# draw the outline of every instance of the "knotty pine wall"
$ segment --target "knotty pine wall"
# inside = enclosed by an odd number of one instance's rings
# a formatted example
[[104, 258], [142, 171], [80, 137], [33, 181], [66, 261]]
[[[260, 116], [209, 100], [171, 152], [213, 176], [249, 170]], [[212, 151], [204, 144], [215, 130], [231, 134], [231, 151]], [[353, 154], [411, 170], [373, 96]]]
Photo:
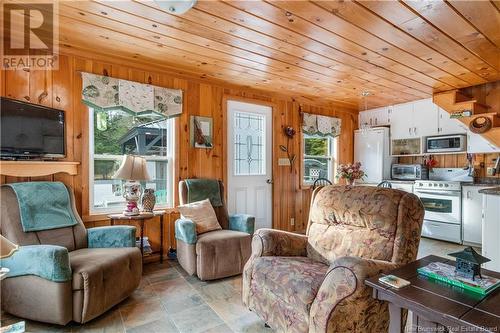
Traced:
[[[67, 160], [80, 162], [78, 175], [74, 176], [59, 173], [52, 176], [33, 178], [0, 177], [1, 183], [37, 180], [57, 180], [69, 185], [74, 189], [77, 201], [77, 207], [87, 227], [101, 226], [109, 223], [104, 215], [89, 215], [88, 188], [88, 109], [81, 101], [81, 77], [80, 72], [84, 71], [171, 88], [182, 89], [184, 96], [184, 114], [176, 120], [176, 133], [175, 179], [194, 177], [206, 177], [226, 180], [226, 126], [225, 103], [229, 98], [266, 104], [273, 106], [273, 226], [279, 229], [293, 231], [302, 231], [306, 227], [311, 189], [301, 187], [300, 178], [300, 163], [298, 159], [292, 169], [278, 166], [277, 159], [286, 155], [277, 148], [281, 144], [286, 144], [283, 128], [290, 125], [299, 130], [300, 124], [299, 103], [290, 97], [257, 91], [250, 88], [227, 86], [217, 83], [211, 83], [199, 78], [188, 78], [148, 66], [100, 57], [96, 60], [86, 55], [69, 54], [60, 56], [59, 69], [55, 71], [1, 70], [1, 95], [16, 99], [58, 108], [66, 111]], [[351, 162], [353, 158], [353, 131], [357, 126], [357, 115], [351, 110], [335, 108], [331, 106], [315, 106], [302, 103], [302, 111], [335, 116], [342, 118], [342, 134], [339, 141], [339, 162]], [[190, 147], [189, 140], [189, 115], [213, 116], [214, 144], [213, 149], [197, 149]], [[173, 225], [178, 213], [173, 208], [164, 216], [169, 228], [165, 228], [165, 249], [173, 243]], [[147, 223], [145, 232], [154, 247], [159, 245], [159, 223]], [[292, 145], [293, 153], [301, 154], [301, 140], [300, 134], [295, 137]], [[295, 225], [290, 224], [290, 218], [295, 218]]]

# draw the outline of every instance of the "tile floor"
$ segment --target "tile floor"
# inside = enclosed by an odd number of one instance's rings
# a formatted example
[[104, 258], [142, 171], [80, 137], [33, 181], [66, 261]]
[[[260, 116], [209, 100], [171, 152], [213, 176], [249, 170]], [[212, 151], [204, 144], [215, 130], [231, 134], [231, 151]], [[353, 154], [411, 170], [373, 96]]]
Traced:
[[[63, 327], [27, 321], [27, 332], [58, 332], [118, 333], [122, 332], [133, 333], [201, 333], [250, 332], [248, 333], [272, 332], [256, 315], [245, 308], [241, 301], [241, 276], [210, 282], [203, 282], [194, 277], [187, 276], [176, 261], [169, 260], [163, 264], [149, 264], [144, 266], [144, 276], [140, 286], [129, 298], [102, 316], [84, 325], [80, 325], [73, 323]], [[446, 256], [446, 254], [464, 247], [459, 245], [427, 239], [422, 239], [418, 254], [419, 258], [431, 254]], [[1, 312], [1, 327], [21, 320], [3, 312]]]

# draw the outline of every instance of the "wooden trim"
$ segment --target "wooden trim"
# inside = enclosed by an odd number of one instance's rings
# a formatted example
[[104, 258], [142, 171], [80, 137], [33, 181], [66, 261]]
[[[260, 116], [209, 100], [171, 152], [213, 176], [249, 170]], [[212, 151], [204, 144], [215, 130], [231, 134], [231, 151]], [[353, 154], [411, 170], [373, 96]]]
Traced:
[[58, 173], [66, 173], [70, 175], [77, 175], [79, 162], [57, 161], [0, 161], [0, 174], [2, 175], [16, 177], [38, 177], [52, 175]]

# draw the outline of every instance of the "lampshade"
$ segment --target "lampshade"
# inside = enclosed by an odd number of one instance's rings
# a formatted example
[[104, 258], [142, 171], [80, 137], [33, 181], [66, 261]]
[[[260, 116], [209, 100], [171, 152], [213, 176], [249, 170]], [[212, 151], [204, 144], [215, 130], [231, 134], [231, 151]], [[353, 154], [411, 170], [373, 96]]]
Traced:
[[139, 156], [125, 155], [124, 156], [120, 167], [117, 171], [112, 177], [116, 179], [133, 180], [151, 180], [150, 176], [147, 170], [146, 162], [145, 158]]
[[190, 9], [196, 4], [197, 0], [176, 0], [172, 1], [162, 0], [155, 0], [155, 1], [161, 9], [164, 9], [170, 12], [170, 13], [180, 15], [185, 13]]
[[0, 259], [6, 258], [11, 256], [18, 249], [18, 245], [15, 244], [10, 241], [1, 235], [0, 236]]

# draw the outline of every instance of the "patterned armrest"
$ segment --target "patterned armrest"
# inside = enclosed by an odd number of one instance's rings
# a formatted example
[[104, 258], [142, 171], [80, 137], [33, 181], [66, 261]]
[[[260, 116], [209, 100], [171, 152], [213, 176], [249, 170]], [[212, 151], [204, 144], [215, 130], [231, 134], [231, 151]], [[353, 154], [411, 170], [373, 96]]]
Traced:
[[245, 214], [235, 214], [229, 216], [229, 229], [231, 230], [245, 232], [250, 234], [251, 236], [254, 232], [255, 226], [255, 217]]
[[252, 256], [258, 257], [263, 256], [307, 256], [307, 236], [299, 234], [273, 229], [264, 229], [266, 228], [257, 230], [252, 240]]
[[176, 239], [184, 242], [188, 244], [195, 244], [197, 240], [196, 227], [195, 223], [191, 220], [187, 219], [178, 219], [175, 223], [175, 235]]
[[135, 236], [136, 232], [136, 228], [133, 226], [124, 226], [111, 226], [99, 227], [91, 228], [87, 229], [88, 245], [89, 248], [109, 248], [132, 247], [136, 246]]
[[30, 245], [28, 246], [21, 246], [18, 251], [8, 258], [0, 260], [0, 265], [9, 269], [11, 271], [7, 274], [7, 278], [28, 275], [35, 275], [47, 280], [58, 282], [64, 282], [72, 279], [72, 273], [70, 264], [68, 251], [65, 247], [50, 245]]
[[[384, 272], [397, 268], [397, 264], [391, 262], [379, 260], [367, 259], [346, 256], [336, 259], [330, 267], [322, 284], [311, 306], [310, 315], [310, 323], [309, 332], [313, 333], [318, 332], [333, 332], [350, 331], [353, 319], [355, 321], [364, 316], [357, 314], [370, 312], [383, 317], [387, 308], [382, 308], [384, 304], [373, 299], [372, 300], [370, 288], [366, 287], [364, 283], [365, 279], [372, 277]], [[360, 331], [374, 331], [372, 332], [384, 331], [384, 327], [360, 327], [364, 324], [358, 322]], [[386, 321], [372, 320], [368, 320], [369, 325], [384, 325]], [[346, 318], [351, 318], [351, 320], [346, 320]]]

